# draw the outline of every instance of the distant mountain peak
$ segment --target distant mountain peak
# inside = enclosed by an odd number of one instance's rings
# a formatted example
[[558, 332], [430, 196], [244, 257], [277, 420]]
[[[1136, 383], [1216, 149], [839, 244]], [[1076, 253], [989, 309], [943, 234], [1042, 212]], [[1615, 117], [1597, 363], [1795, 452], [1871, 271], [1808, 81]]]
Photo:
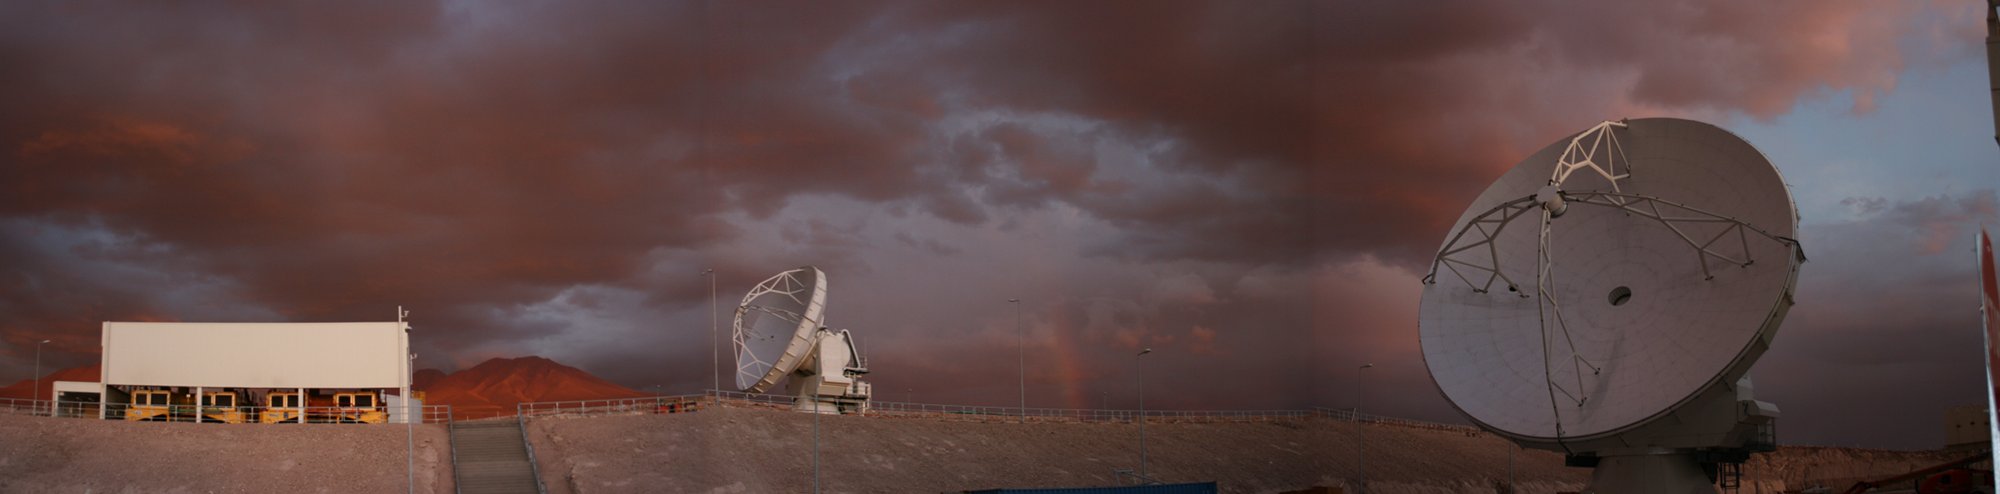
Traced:
[[526, 402], [570, 401], [641, 397], [649, 395], [604, 380], [579, 369], [567, 366], [541, 356], [525, 356], [510, 358], [493, 358], [465, 370], [432, 379], [419, 388], [425, 391], [427, 404], [451, 405], [463, 416], [474, 410], [497, 410], [502, 415], [512, 413], [515, 404]]
[[[57, 370], [41, 378], [41, 387], [40, 398], [46, 400], [53, 396], [53, 382], [61, 381], [95, 382], [99, 380], [101, 369], [97, 364]], [[36, 396], [34, 389], [35, 379], [25, 379], [0, 389], [0, 398], [28, 399]]]

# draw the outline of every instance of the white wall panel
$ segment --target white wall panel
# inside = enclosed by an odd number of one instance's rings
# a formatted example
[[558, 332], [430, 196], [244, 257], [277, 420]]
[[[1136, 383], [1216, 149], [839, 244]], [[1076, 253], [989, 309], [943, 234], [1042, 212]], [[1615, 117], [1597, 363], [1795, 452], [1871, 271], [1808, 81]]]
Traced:
[[407, 333], [399, 322], [322, 323], [183, 323], [107, 322], [103, 324], [103, 382], [108, 385], [143, 385], [280, 388], [401, 388], [406, 380]]

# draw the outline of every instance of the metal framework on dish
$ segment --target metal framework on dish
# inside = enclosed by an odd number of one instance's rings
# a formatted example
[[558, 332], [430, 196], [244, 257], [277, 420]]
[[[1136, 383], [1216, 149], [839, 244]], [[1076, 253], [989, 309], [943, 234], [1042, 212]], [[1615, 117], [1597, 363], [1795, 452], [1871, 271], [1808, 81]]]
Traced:
[[[1535, 154], [1496, 181], [1450, 232], [1426, 275], [1421, 332], [1426, 362], [1448, 399], [1478, 425], [1531, 447], [1564, 451], [1574, 466], [1595, 466], [1593, 492], [1679, 492], [1704, 485], [1729, 485], [1750, 453], [1773, 448], [1777, 407], [1752, 399], [1747, 370], [1767, 347], [1789, 305], [1803, 253], [1794, 237], [1797, 216], [1776, 170], [1743, 140], [1707, 124], [1675, 119], [1603, 122]], [[1584, 292], [1612, 285], [1602, 305], [1572, 298]], [[1540, 217], [1532, 232], [1509, 226], [1534, 215]], [[1547, 402], [1537, 405], [1522, 391], [1545, 391]], [[1653, 291], [1634, 304], [1634, 286]], [[1628, 155], [1634, 141], [1646, 147]], [[1572, 204], [1589, 206], [1580, 216]]]

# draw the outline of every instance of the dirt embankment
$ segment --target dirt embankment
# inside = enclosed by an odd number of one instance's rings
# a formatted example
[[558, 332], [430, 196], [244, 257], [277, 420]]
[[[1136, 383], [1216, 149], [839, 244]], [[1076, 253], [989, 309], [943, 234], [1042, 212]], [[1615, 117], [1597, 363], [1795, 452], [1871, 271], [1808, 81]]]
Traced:
[[[1102, 486], [1120, 483], [1115, 470], [1138, 468], [1139, 430], [1132, 424], [988, 423], [826, 415], [820, 419], [820, 484], [825, 492], [941, 492], [1002, 487]], [[718, 407], [691, 414], [535, 420], [530, 425], [542, 471], [553, 492], [809, 492], [812, 479], [812, 416], [787, 412]], [[1320, 485], [1353, 485], [1360, 465], [1360, 426], [1311, 418], [1285, 422], [1189, 424], [1149, 424], [1146, 428], [1147, 468], [1162, 481], [1218, 481], [1225, 492], [1269, 492]], [[1490, 492], [1493, 481], [1507, 479], [1510, 444], [1487, 435], [1378, 426], [1366, 428], [1369, 492]], [[1562, 467], [1558, 454], [1519, 450], [1516, 471], [1525, 486], [1537, 491], [1576, 490], [1588, 478], [1585, 471]]]
[[1779, 452], [1754, 456], [1744, 467], [1744, 487], [1741, 492], [1770, 492], [1798, 491], [1814, 487], [1828, 487], [1834, 492], [1842, 492], [1857, 482], [1885, 478], [1963, 458], [1972, 453], [1935, 451], [1920, 452], [1826, 447], [1781, 447]]
[[[232, 424], [147, 423], [0, 415], [0, 492], [73, 493], [98, 492], [139, 493], [405, 492], [407, 475], [405, 427], [400, 425]], [[416, 426], [416, 493], [452, 492], [450, 447], [447, 432], [438, 424]]]
[[[0, 416], [0, 492], [126, 492], [130, 493], [281, 492], [401, 492], [405, 483], [404, 429], [400, 426], [167, 424]], [[1272, 492], [1318, 485], [1355, 488], [1364, 433], [1370, 493], [1489, 493], [1509, 476], [1509, 454], [1522, 492], [1574, 491], [1588, 480], [1588, 470], [1567, 468], [1555, 453], [1523, 450], [1492, 436], [1306, 419], [1287, 422], [1149, 425], [1146, 429], [1148, 470], [1162, 481], [1218, 481], [1225, 492]], [[542, 473], [552, 492], [798, 492], [810, 490], [813, 416], [780, 411], [714, 408], [691, 414], [534, 420], [530, 424]], [[1138, 467], [1138, 428], [1130, 424], [996, 423], [828, 416], [820, 418], [821, 480], [825, 492], [941, 492], [1000, 487], [1116, 485], [1118, 470]], [[1950, 460], [1957, 454], [1789, 446], [1776, 453], [1756, 456], [1746, 467], [1743, 493], [1772, 493], [1821, 485], [1840, 491], [1857, 479], [1879, 478]], [[417, 427], [417, 492], [451, 492], [448, 433], [438, 424]]]
[[[1147, 470], [1164, 482], [1217, 481], [1224, 492], [1273, 492], [1317, 486], [1342, 486], [1354, 493], [1362, 463], [1361, 439], [1364, 429], [1369, 493], [1490, 493], [1510, 476], [1509, 452], [1513, 452], [1512, 472], [1522, 492], [1542, 493], [1580, 490], [1588, 480], [1589, 470], [1565, 467], [1559, 454], [1528, 450], [1491, 435], [1302, 419], [1288, 422], [1194, 424], [1151, 424], [1146, 427]], [[692, 414], [540, 419], [529, 422], [543, 476], [552, 492], [585, 494], [614, 492], [807, 492], [811, 486], [812, 416], [756, 409], [713, 408]], [[1120, 483], [1114, 470], [1138, 468], [1138, 428], [1129, 424], [1018, 424], [827, 416], [820, 418], [820, 481], [824, 492], [950, 492], [1001, 487], [1104, 486]], [[1777, 453], [1760, 455], [1746, 466], [1743, 493], [1767, 493], [1890, 475], [1949, 460], [1952, 454], [1787, 446]]]

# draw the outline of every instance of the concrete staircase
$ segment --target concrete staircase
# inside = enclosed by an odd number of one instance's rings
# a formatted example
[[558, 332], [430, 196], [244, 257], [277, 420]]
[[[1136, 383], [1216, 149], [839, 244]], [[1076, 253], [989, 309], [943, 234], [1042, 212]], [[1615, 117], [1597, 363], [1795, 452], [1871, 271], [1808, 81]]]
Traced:
[[513, 419], [454, 422], [451, 433], [456, 481], [459, 494], [539, 494], [535, 467], [529, 459], [520, 423]]

